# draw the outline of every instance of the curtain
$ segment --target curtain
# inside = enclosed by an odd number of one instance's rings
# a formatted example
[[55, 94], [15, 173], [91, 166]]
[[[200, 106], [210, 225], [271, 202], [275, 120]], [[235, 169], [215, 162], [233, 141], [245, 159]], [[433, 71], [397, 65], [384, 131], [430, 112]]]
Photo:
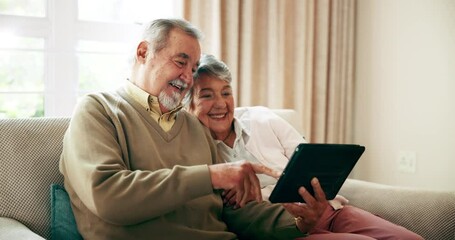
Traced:
[[183, 17], [204, 31], [205, 37], [202, 44], [202, 51], [216, 56], [228, 65], [233, 75], [233, 87], [237, 106], [263, 105], [272, 108], [287, 108], [296, 109], [302, 122], [305, 136], [309, 142], [328, 143], [349, 143], [352, 139], [354, 84], [354, 64], [355, 0], [183, 0]]

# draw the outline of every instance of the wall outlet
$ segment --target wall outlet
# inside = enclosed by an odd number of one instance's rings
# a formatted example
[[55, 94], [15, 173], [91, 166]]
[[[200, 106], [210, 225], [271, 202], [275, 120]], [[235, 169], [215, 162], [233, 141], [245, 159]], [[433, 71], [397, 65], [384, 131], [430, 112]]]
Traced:
[[399, 171], [405, 173], [415, 173], [416, 169], [416, 160], [417, 162], [416, 156], [416, 152], [410, 151], [399, 151], [398, 160], [397, 159], [398, 169]]

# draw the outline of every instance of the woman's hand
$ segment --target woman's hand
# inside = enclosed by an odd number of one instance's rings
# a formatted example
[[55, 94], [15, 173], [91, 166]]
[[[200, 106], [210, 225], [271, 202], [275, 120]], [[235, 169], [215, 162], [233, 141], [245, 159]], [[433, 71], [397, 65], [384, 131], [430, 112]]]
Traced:
[[303, 187], [299, 188], [299, 193], [302, 197], [306, 203], [284, 203], [283, 207], [295, 217], [296, 221], [296, 225], [302, 233], [308, 233], [317, 223], [321, 217], [328, 205], [325, 194], [317, 178], [312, 178], [311, 184], [315, 193], [314, 197]]
[[[237, 193], [235, 189], [227, 189], [229, 190], [224, 190], [222, 193], [223, 201], [226, 206], [231, 206], [235, 209], [241, 206], [237, 205], [236, 198]], [[246, 198], [246, 203], [256, 200], [254, 197], [254, 194], [250, 194], [250, 196]]]

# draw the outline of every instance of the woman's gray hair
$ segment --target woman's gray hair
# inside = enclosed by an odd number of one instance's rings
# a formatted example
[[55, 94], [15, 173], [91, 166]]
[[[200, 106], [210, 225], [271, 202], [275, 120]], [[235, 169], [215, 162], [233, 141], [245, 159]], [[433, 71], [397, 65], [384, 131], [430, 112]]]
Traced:
[[[230, 84], [232, 81], [232, 76], [230, 70], [226, 64], [220, 60], [216, 59], [213, 55], [203, 54], [201, 57], [198, 68], [193, 75], [194, 83], [195, 85], [202, 75], [208, 75], [227, 82]], [[192, 87], [185, 97], [183, 103], [187, 108], [191, 102], [193, 98], [193, 89]]]
[[223, 80], [229, 83], [231, 83], [232, 79], [231, 73], [227, 65], [223, 62], [217, 59], [212, 55], [207, 54], [203, 54], [200, 60], [199, 65], [193, 76], [195, 83], [200, 77], [200, 75], [204, 74], [208, 74], [213, 77]]

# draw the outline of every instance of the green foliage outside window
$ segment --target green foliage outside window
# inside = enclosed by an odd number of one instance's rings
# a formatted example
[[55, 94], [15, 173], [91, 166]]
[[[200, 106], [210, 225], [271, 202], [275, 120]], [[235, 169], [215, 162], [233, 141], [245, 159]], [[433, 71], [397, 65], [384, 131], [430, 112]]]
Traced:
[[0, 118], [17, 118], [40, 117], [44, 117], [44, 99], [43, 94], [8, 94], [2, 93], [0, 96]]

